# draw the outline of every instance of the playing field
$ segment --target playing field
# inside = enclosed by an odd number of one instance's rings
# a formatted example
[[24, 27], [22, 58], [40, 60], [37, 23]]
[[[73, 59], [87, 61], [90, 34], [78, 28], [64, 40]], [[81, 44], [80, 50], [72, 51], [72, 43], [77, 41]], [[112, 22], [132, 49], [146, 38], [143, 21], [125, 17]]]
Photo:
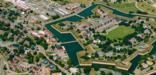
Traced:
[[111, 39], [117, 39], [121, 38], [121, 39], [130, 34], [135, 32], [135, 30], [129, 27], [124, 26], [120, 26], [115, 29], [109, 32], [107, 32], [109, 33], [105, 36]]

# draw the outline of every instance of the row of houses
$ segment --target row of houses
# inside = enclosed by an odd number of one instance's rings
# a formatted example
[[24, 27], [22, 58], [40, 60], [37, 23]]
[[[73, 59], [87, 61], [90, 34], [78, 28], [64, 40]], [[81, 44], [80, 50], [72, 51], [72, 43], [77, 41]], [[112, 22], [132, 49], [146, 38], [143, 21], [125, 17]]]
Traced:
[[102, 10], [98, 9], [97, 12], [97, 13], [101, 15], [100, 18], [96, 18], [90, 19], [89, 18], [88, 23], [80, 25], [77, 25], [80, 30], [86, 30], [90, 28], [95, 29], [95, 31], [100, 32], [101, 32], [110, 28], [117, 24], [119, 22], [117, 20], [110, 16], [105, 12]]
[[78, 3], [75, 3], [63, 5], [61, 5], [53, 1], [47, 2], [49, 1], [45, 1], [31, 0], [33, 1], [29, 0], [5, 0], [9, 2], [10, 2], [19, 8], [26, 11], [26, 10], [30, 10], [29, 9], [34, 11], [35, 13], [39, 14], [39, 17], [44, 20], [47, 20], [51, 17], [49, 16], [57, 16], [57, 15], [61, 16], [65, 16], [70, 14], [74, 12], [79, 10], [80, 8], [81, 10], [80, 5], [82, 4]]
[[16, 6], [22, 9], [27, 10], [29, 9], [29, 7], [26, 3], [25, 0], [5, 0], [12, 3]]
[[92, 36], [93, 34], [90, 29], [94, 30], [96, 32], [102, 32], [118, 24], [119, 22], [119, 21], [111, 16], [106, 12], [100, 9], [97, 9], [96, 12], [97, 13], [100, 15], [100, 18], [91, 18], [87, 19], [87, 22], [83, 23], [79, 24], [81, 25], [75, 25], [78, 27], [76, 28], [80, 30], [82, 35], [84, 38], [88, 38]]
[[54, 10], [57, 14], [61, 16], [65, 16], [71, 14], [73, 12], [75, 12], [73, 11], [80, 8], [80, 3], [71, 3], [73, 4], [69, 4], [61, 6], [60, 7], [54, 8]]

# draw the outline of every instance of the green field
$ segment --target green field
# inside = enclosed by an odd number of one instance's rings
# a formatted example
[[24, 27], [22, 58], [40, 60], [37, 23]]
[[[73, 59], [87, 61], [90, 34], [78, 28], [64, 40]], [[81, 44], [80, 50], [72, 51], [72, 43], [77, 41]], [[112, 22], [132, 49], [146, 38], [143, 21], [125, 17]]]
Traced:
[[130, 34], [134, 33], [135, 31], [135, 30], [129, 27], [124, 26], [120, 26], [115, 29], [109, 32], [107, 32], [109, 33], [105, 36], [111, 39], [119, 39], [120, 38], [121, 39]]
[[121, 11], [129, 13], [130, 12], [136, 12], [138, 10], [135, 6], [135, 3], [110, 3], [109, 5], [112, 7], [117, 9]]
[[137, 4], [138, 8], [143, 10], [149, 14], [156, 15], [156, 8], [151, 5], [154, 5], [146, 2], [138, 2]]

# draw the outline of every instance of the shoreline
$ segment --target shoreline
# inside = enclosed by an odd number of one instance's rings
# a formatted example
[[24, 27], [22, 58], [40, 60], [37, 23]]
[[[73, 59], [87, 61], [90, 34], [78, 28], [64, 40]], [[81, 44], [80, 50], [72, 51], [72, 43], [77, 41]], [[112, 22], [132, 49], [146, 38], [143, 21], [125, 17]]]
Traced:
[[[124, 70], [127, 70], [131, 67], [132, 63], [131, 65], [131, 60], [133, 60], [136, 56], [141, 55], [141, 56], [147, 54], [151, 52], [151, 51], [153, 48], [151, 48], [151, 50], [147, 50], [148, 51], [144, 50], [146, 51], [142, 53], [142, 52], [137, 51], [137, 53], [133, 55], [135, 56], [130, 60], [128, 61], [127, 59], [126, 64], [122, 62], [116, 63], [117, 62], [113, 63], [101, 62], [92, 61], [92, 62], [88, 64], [86, 63], [87, 64], [82, 64], [82, 61], [81, 63], [78, 56], [78, 51], [76, 54], [78, 61], [79, 65], [82, 66], [90, 66], [95, 63], [109, 65], [107, 64], [115, 66], [116, 68]], [[49, 25], [59, 32], [60, 33], [64, 33], [64, 34], [68, 33], [72, 35], [72, 37], [74, 37], [77, 42], [78, 42], [80, 46], [84, 48], [80, 42], [74, 35], [74, 34], [71, 33], [73, 32], [61, 32], [56, 29], [52, 26], [51, 25], [54, 25], [52, 24], [58, 21], [59, 21], [59, 18], [58, 20], [51, 22], [45, 25]], [[130, 14], [132, 15], [144, 17], [151, 17], [151, 15], [147, 15], [135, 14]], [[110, 8], [112, 7], [110, 7], [106, 5], [104, 5], [100, 3], [96, 3], [94, 4], [105, 6]], [[82, 12], [86, 10], [84, 10], [82, 11], [76, 14], [78, 14], [78, 15]], [[68, 17], [64, 18], [63, 19], [63, 20], [67, 18], [70, 18]], [[80, 50], [79, 52], [82, 51], [86, 51], [84, 50]], [[118, 9], [113, 8], [111, 8], [116, 10]], [[91, 6], [87, 7], [86, 9], [90, 7]], [[73, 17], [75, 14], [72, 14]], [[155, 17], [156, 17], [156, 16], [152, 16]], [[130, 55], [131, 56], [134, 54]], [[118, 11], [120, 11], [119, 9]], [[60, 20], [62, 20], [61, 18]], [[154, 40], [153, 42], [155, 42]]]

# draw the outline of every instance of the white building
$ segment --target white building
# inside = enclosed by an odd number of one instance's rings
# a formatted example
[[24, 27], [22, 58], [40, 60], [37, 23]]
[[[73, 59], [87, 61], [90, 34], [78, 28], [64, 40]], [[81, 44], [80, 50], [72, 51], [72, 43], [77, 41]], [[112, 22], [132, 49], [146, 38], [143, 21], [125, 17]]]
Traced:
[[11, 2], [12, 3], [16, 6], [21, 8], [25, 10], [29, 9], [29, 7], [26, 3], [25, 0], [5, 0]]

